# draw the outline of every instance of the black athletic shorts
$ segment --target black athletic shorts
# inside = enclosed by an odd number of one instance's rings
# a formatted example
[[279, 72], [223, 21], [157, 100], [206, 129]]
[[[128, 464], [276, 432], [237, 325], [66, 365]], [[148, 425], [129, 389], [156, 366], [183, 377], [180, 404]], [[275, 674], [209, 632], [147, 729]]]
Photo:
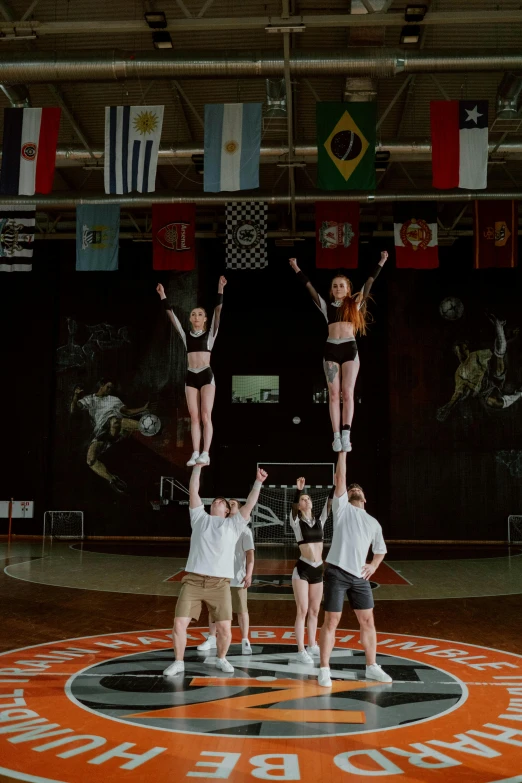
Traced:
[[331, 361], [341, 365], [346, 362], [350, 361], [354, 361], [357, 359], [358, 351], [356, 340], [350, 340], [337, 344], [326, 341], [323, 358], [325, 362]]
[[310, 584], [315, 584], [323, 582], [323, 563], [315, 567], [308, 563], [298, 558], [291, 579], [298, 578], [307, 582]]
[[190, 370], [187, 370], [185, 381], [185, 386], [191, 387], [199, 390], [206, 385], [215, 385], [213, 370], [209, 367], [207, 367], [199, 372], [194, 372]]
[[330, 612], [342, 612], [345, 594], [347, 595], [351, 608], [359, 610], [374, 608], [374, 602], [370, 582], [345, 571], [337, 566], [326, 562], [324, 573], [324, 610]]

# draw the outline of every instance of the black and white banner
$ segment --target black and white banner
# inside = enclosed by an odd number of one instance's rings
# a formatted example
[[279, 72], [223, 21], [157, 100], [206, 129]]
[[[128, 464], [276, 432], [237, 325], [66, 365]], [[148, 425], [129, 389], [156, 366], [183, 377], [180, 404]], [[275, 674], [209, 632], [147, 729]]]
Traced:
[[228, 202], [226, 208], [226, 268], [231, 269], [261, 269], [266, 267], [268, 263], [267, 254], [267, 217], [268, 205], [263, 202]]
[[35, 223], [36, 209], [34, 205], [22, 206], [10, 206], [0, 205], [0, 272], [31, 271], [35, 231]]

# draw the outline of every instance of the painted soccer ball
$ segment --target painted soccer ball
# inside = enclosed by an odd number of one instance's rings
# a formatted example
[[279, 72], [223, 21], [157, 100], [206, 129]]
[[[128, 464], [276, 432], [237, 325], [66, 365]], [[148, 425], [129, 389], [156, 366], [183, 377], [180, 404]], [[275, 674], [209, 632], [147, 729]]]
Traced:
[[439, 309], [440, 315], [447, 320], [454, 321], [462, 317], [464, 310], [464, 306], [461, 300], [455, 297], [447, 297], [440, 302]]
[[157, 434], [161, 428], [161, 421], [157, 415], [150, 413], [146, 413], [141, 416], [139, 423], [139, 429], [142, 434], [146, 436], [152, 436]]

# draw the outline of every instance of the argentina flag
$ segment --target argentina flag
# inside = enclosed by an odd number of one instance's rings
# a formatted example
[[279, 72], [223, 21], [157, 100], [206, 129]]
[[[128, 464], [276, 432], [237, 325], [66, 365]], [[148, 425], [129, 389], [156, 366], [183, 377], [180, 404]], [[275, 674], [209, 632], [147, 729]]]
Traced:
[[246, 190], [259, 187], [259, 164], [261, 137], [262, 104], [258, 103], [234, 104], [205, 104], [204, 151], [204, 192], [212, 192]]
[[158, 154], [162, 128], [164, 106], [112, 106], [105, 109], [105, 137], [104, 180], [106, 193], [123, 194], [133, 191], [144, 192], [154, 192], [155, 186]]

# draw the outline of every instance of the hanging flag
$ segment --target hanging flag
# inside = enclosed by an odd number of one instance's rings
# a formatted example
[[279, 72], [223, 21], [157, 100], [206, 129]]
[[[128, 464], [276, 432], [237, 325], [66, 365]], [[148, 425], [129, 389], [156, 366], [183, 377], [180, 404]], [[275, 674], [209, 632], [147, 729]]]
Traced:
[[371, 190], [376, 188], [374, 161], [375, 157], [376, 117], [377, 110], [375, 102], [347, 103], [322, 102], [316, 104], [318, 162], [317, 187], [324, 190]]
[[430, 105], [433, 187], [440, 189], [460, 188], [469, 189], [485, 189], [487, 185], [488, 138], [488, 102], [483, 100], [475, 101], [465, 100], [455, 101], [432, 101]]
[[0, 173], [0, 193], [8, 195], [33, 195], [37, 193], [50, 193], [53, 185], [61, 110], [57, 108], [5, 108], [4, 113], [4, 123], [1, 172]]
[[333, 202], [316, 202], [315, 206], [316, 228], [316, 267], [321, 268], [335, 269], [340, 268], [357, 268], [358, 262], [359, 216], [359, 204], [355, 202], [348, 202], [337, 201]]
[[267, 247], [266, 243], [267, 225], [267, 204], [263, 202], [229, 202], [226, 206], [226, 268], [231, 269], [261, 269], [267, 267]]
[[205, 104], [204, 146], [204, 192], [212, 192], [247, 190], [259, 187], [259, 164], [261, 137], [262, 103], [235, 103], [231, 104]]
[[195, 268], [195, 222], [196, 212], [194, 204], [186, 203], [178, 205], [162, 204], [152, 204], [153, 270], [170, 270], [187, 271]]
[[114, 271], [118, 269], [119, 225], [120, 227], [120, 205], [79, 205], [76, 209], [76, 271]]
[[35, 230], [35, 221], [36, 209], [34, 205], [14, 206], [0, 205], [0, 272], [31, 271]]
[[155, 186], [158, 155], [161, 136], [164, 106], [112, 106], [105, 108], [105, 135], [104, 180], [106, 193], [124, 194], [132, 191], [145, 192], [155, 192]]
[[394, 231], [397, 268], [433, 269], [439, 267], [437, 229], [437, 209], [436, 204], [423, 202], [419, 204], [409, 203], [403, 203], [395, 204], [393, 209], [394, 221]]
[[475, 268], [508, 268], [517, 266], [518, 222], [518, 201], [498, 201], [487, 200], [474, 202], [474, 242], [475, 246], [474, 261]]

